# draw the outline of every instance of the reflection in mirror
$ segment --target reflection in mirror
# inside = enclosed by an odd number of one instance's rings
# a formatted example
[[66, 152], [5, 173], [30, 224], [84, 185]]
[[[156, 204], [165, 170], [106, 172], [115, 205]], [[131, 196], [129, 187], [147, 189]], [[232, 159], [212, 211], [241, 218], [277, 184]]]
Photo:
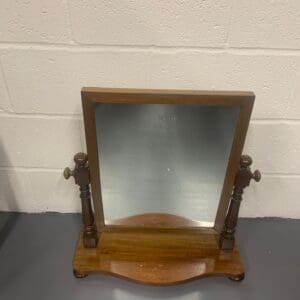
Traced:
[[107, 222], [140, 214], [157, 213], [169, 214], [196, 221], [199, 226], [213, 227], [220, 198], [239, 113], [239, 106], [213, 106], [158, 104], [120, 104], [98, 103], [96, 107], [96, 124], [102, 196], [104, 215]]

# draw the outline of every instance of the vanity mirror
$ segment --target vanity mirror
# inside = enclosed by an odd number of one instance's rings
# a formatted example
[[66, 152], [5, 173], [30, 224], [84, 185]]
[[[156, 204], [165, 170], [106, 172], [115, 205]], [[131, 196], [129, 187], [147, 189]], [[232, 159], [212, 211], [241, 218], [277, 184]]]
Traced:
[[[83, 226], [73, 261], [74, 274], [78, 277], [83, 277], [91, 273], [105, 273], [144, 283], [161, 285], [179, 283], [195, 278], [216, 275], [222, 275], [238, 281], [243, 279], [244, 271], [238, 248], [235, 244], [234, 235], [243, 189], [249, 185], [251, 179], [260, 180], [260, 172], [251, 173], [250, 166], [252, 162], [250, 156], [241, 156], [255, 96], [250, 92], [217, 92], [193, 91], [82, 88], [82, 101], [88, 157], [85, 153], [77, 153], [74, 158], [76, 165], [74, 170], [65, 169], [64, 174], [66, 178], [74, 175], [75, 183], [79, 185], [82, 204]], [[89, 185], [92, 189], [93, 209], [90, 197]]]

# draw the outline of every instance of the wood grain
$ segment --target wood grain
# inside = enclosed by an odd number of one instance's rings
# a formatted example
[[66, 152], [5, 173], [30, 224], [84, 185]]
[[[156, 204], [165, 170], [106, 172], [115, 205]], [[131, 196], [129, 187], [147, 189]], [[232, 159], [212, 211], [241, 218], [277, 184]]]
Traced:
[[120, 227], [112, 231], [104, 231], [99, 238], [98, 248], [92, 249], [88, 249], [83, 247], [82, 234], [78, 242], [73, 262], [73, 269], [77, 277], [83, 277], [89, 274], [107, 274], [118, 277], [145, 284], [160, 285], [169, 285], [183, 283], [193, 279], [210, 276], [220, 276], [235, 277], [242, 276], [244, 271], [237, 245], [230, 254], [219, 250], [218, 241], [218, 234], [204, 233], [198, 230], [178, 229], [174, 230], [170, 229], [148, 229], [136, 228], [124, 229]]

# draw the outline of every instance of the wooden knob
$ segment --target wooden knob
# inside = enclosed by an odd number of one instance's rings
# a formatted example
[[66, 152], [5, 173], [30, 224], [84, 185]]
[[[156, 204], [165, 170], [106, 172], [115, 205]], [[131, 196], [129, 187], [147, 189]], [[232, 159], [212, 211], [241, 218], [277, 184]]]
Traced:
[[255, 170], [252, 176], [253, 179], [257, 182], [259, 182], [261, 179], [261, 174], [259, 170]]
[[63, 175], [65, 179], [68, 179], [72, 176], [74, 176], [74, 171], [70, 170], [70, 168], [66, 167], [64, 170]]
[[242, 155], [240, 162], [241, 167], [245, 168], [249, 167], [252, 163], [252, 158], [250, 156], [246, 155]]
[[88, 158], [87, 154], [83, 153], [84, 152], [80, 152], [78, 153], [74, 156], [74, 160], [77, 165], [79, 165], [83, 166], [87, 163], [88, 159]]

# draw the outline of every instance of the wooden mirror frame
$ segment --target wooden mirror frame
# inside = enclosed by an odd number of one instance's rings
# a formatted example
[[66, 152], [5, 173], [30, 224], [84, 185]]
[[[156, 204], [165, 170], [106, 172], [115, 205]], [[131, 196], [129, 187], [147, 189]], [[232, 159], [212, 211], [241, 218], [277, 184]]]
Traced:
[[[259, 170], [252, 173], [250, 167], [252, 160], [249, 156], [242, 156], [242, 152], [250, 119], [255, 97], [253, 92], [224, 92], [165, 90], [119, 89], [97, 88], [89, 87], [81, 90], [86, 140], [88, 156], [83, 153], [76, 154], [74, 158], [76, 164], [74, 170], [65, 169], [64, 174], [66, 179], [73, 175], [76, 184], [80, 186], [80, 196], [82, 204], [83, 225], [73, 261], [73, 270], [76, 277], [81, 278], [93, 273], [102, 273], [124, 278], [141, 283], [159, 285], [165, 285], [181, 283], [197, 278], [209, 276], [226, 276], [235, 281], [241, 281], [244, 277], [244, 269], [234, 235], [243, 191], [250, 183], [251, 179], [259, 181], [261, 176]], [[232, 106], [239, 107], [239, 115], [235, 131], [220, 200], [213, 228], [209, 228], [193, 226], [193, 222], [178, 220], [167, 217], [161, 226], [158, 217], [150, 220], [141, 215], [126, 218], [126, 222], [106, 225], [103, 210], [100, 179], [98, 150], [96, 130], [95, 107], [97, 103], [165, 104], [215, 106]], [[91, 184], [94, 212], [91, 205], [90, 192], [89, 184]], [[143, 227], [136, 226], [143, 220]]]
[[[220, 92], [165, 90], [154, 90], [120, 89], [88, 88], [83, 88], [81, 93], [84, 118], [86, 140], [90, 171], [91, 181], [91, 185], [96, 224], [98, 231], [102, 232], [104, 227], [109, 227], [120, 226], [112, 224], [106, 226], [102, 201], [99, 168], [99, 163], [97, 139], [95, 113], [95, 105], [99, 103], [157, 104], [201, 105], [202, 106], [234, 106], [240, 109], [232, 146], [229, 159], [220, 200], [214, 224], [214, 228], [219, 234], [223, 228], [236, 173], [244, 144], [254, 101], [255, 97], [252, 92]], [[193, 222], [191, 222], [189, 227], [193, 227]], [[174, 227], [171, 223], [169, 227]]]

